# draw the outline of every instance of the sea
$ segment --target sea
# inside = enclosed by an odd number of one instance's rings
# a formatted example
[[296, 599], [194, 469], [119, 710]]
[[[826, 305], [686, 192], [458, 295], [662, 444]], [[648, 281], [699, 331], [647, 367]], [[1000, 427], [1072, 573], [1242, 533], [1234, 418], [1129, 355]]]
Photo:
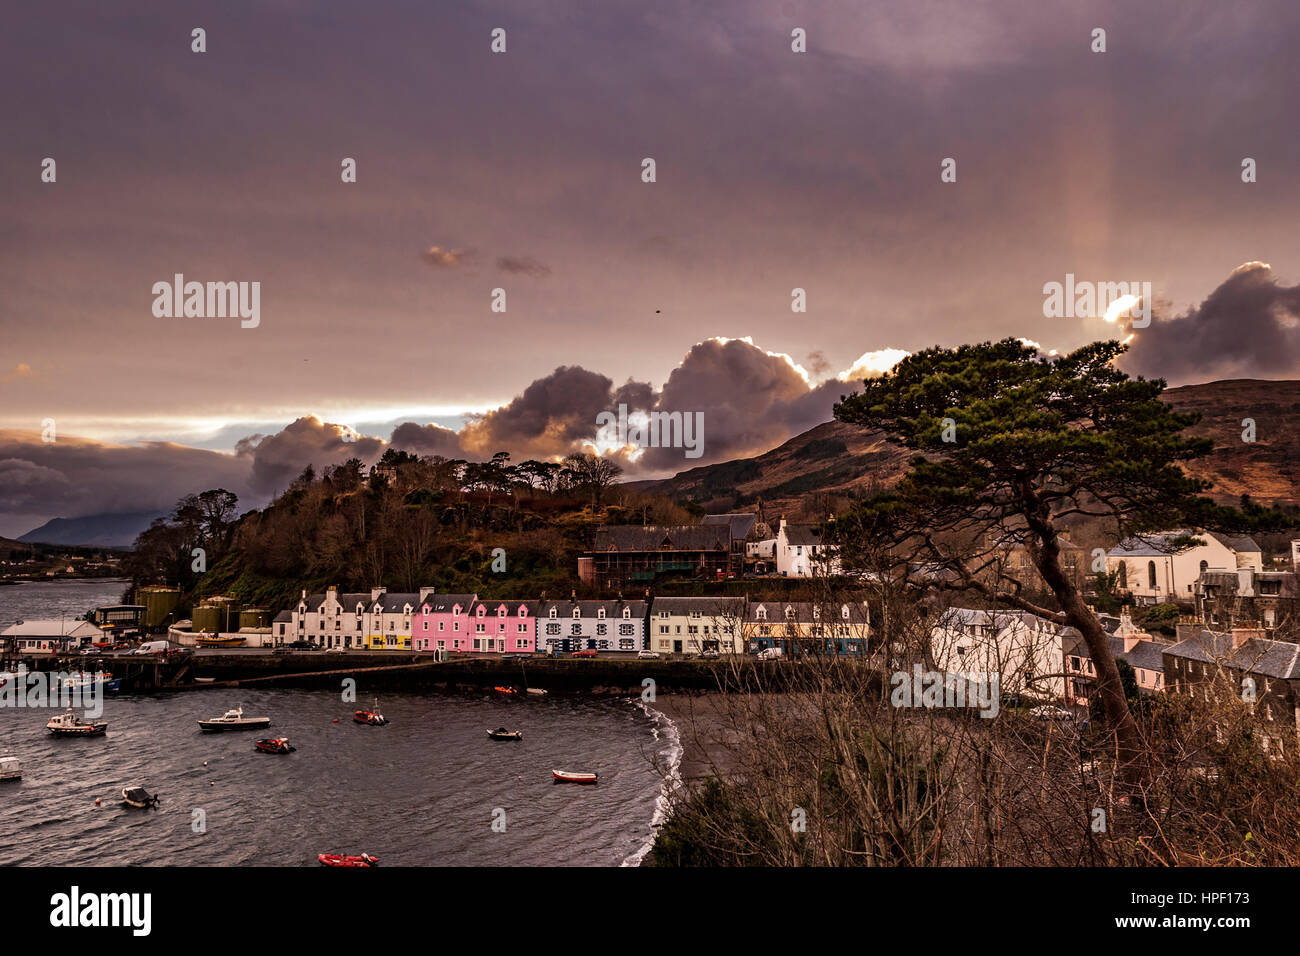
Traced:
[[[377, 702], [390, 722], [385, 727], [356, 724], [351, 714], [374, 704], [361, 672], [354, 701], [335, 689], [214, 689], [107, 698], [104, 707], [105, 737], [78, 739], [54, 738], [43, 727], [53, 712], [0, 706], [0, 754], [20, 758], [22, 781], [0, 783], [0, 865], [199, 865], [280, 866], [317, 865], [317, 853], [372, 854], [386, 866], [636, 866], [649, 850], [681, 758], [681, 738], [673, 721], [636, 699], [384, 690]], [[80, 615], [93, 606], [119, 602], [125, 582], [69, 580], [0, 587], [0, 629], [17, 620]], [[268, 730], [206, 734], [196, 724], [238, 705], [247, 716], [269, 716]], [[138, 785], [162, 797], [158, 809], [142, 810], [121, 805], [121, 791]], [[287, 736], [296, 752], [283, 756], [260, 753], [252, 744], [263, 736]], [[551, 769], [598, 772], [596, 786], [553, 783]], [[523, 741], [493, 741], [486, 731], [499, 727], [523, 731]]]

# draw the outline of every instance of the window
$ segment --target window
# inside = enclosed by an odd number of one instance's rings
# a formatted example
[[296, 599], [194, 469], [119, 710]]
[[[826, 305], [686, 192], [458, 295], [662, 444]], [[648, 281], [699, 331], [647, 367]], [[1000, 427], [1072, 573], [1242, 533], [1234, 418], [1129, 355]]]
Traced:
[[1155, 562], [1153, 560], [1148, 562], [1148, 570], [1149, 588], [1153, 590], [1157, 587], [1157, 575]]
[[560, 626], [556, 623], [548, 623], [544, 632], [548, 635], [560, 635]]
[[599, 619], [604, 619], [606, 616], [606, 612], [603, 607], [598, 610], [597, 615]]
[[553, 618], [557, 617], [557, 609], [553, 607], [549, 611], [548, 617]]
[[607, 624], [603, 623], [596, 624], [596, 634], [599, 636], [603, 636], [607, 634]]
[[628, 623], [624, 623], [619, 625], [619, 634], [625, 636], [634, 635], [634, 628], [632, 624]]
[[580, 636], [582, 632], [582, 627], [581, 623], [575, 621], [571, 626], [571, 635], [576, 636]]

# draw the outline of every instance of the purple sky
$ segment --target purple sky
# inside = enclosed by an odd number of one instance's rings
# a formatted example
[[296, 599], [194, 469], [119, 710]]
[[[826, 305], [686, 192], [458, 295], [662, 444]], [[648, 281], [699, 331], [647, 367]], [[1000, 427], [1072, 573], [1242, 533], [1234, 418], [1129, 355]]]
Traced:
[[[760, 451], [827, 417], [844, 373], [865, 353], [1020, 335], [1062, 351], [1117, 331], [1097, 318], [1044, 319], [1042, 285], [1071, 273], [1084, 280], [1151, 282], [1157, 323], [1136, 337], [1129, 368], [1180, 383], [1226, 377], [1294, 378], [1300, 365], [1297, 223], [1300, 219], [1300, 111], [1293, 62], [1300, 40], [1298, 4], [994, 2], [546, 3], [356, 3], [36, 4], [7, 11], [0, 59], [5, 131], [0, 167], [0, 534], [18, 534], [51, 516], [166, 508], [183, 493], [222, 483], [255, 505], [304, 464], [398, 444], [429, 453], [559, 455], [594, 437], [594, 414], [622, 397], [706, 415], [705, 463]], [[260, 326], [243, 330], [236, 318], [155, 318], [151, 287], [178, 272], [195, 281], [260, 281]], [[635, 467], [660, 474], [701, 463], [657, 454]], [[465, 413], [502, 409], [458, 436]], [[342, 158], [358, 160], [358, 183], [340, 183]], [[808, 313], [791, 313], [791, 288], [807, 289]], [[1258, 183], [1241, 182], [1242, 157], [1258, 161]], [[792, 28], [807, 29], [808, 53], [790, 51]], [[492, 28], [506, 28], [507, 53], [489, 51]], [[1092, 28], [1107, 29], [1107, 53], [1090, 52]], [[939, 182], [944, 157], [957, 159], [957, 183]], [[207, 30], [207, 53], [190, 52], [192, 28]], [[57, 183], [40, 182], [42, 158], [57, 160]], [[494, 287], [507, 289], [507, 313], [489, 311]], [[657, 183], [641, 182], [642, 158], [657, 160]], [[373, 441], [341, 442], [337, 426], [352, 427]], [[45, 418], [58, 425], [52, 446], [38, 436]]]

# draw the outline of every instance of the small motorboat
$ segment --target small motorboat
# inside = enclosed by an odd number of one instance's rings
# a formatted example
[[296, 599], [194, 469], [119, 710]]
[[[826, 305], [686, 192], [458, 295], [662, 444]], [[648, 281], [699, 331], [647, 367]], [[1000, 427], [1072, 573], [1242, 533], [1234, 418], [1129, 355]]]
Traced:
[[596, 784], [598, 781], [598, 774], [593, 772], [574, 772], [559, 770], [552, 770], [554, 782], [586, 784]]
[[21, 767], [17, 757], [9, 756], [2, 756], [0, 759], [0, 782], [21, 780], [22, 775]]
[[80, 737], [101, 735], [106, 734], [107, 722], [83, 721], [79, 718], [73, 708], [68, 708], [65, 712], [51, 719], [47, 724], [47, 728], [52, 735], [59, 736], [75, 736]]
[[270, 726], [270, 717], [247, 717], [243, 715], [242, 704], [233, 709], [227, 711], [222, 717], [197, 721], [202, 731], [207, 732], [216, 732], [230, 730], [260, 729]]
[[382, 726], [389, 723], [388, 719], [384, 716], [380, 710], [377, 699], [375, 699], [372, 710], [359, 710], [354, 713], [354, 721], [361, 724], [376, 726]]
[[124, 788], [121, 795], [123, 804], [142, 809], [156, 808], [160, 798], [157, 794], [150, 794], [144, 787]]
[[502, 686], [496, 686], [492, 689], [499, 693], [506, 694], [517, 694], [518, 692], [517, 688]]
[[262, 739], [255, 742], [255, 748], [261, 752], [273, 754], [288, 754], [296, 751], [295, 747], [291, 746], [287, 737], [277, 737], [273, 738]]
[[96, 672], [92, 673], [82, 672], [70, 675], [63, 680], [61, 687], [69, 692], [81, 693], [87, 691], [96, 686], [104, 693], [119, 693], [122, 680], [113, 678], [112, 673], [102, 672]]
[[489, 737], [495, 740], [522, 740], [523, 736], [521, 731], [510, 731], [505, 728], [497, 728], [499, 729], [487, 731]]
[[526, 689], [527, 694], [539, 696], [545, 695], [549, 692], [546, 689], [530, 687]]
[[348, 856], [336, 854], [318, 854], [318, 861], [323, 865], [333, 867], [363, 867], [367, 868], [377, 866], [379, 862], [379, 858], [366, 854]]

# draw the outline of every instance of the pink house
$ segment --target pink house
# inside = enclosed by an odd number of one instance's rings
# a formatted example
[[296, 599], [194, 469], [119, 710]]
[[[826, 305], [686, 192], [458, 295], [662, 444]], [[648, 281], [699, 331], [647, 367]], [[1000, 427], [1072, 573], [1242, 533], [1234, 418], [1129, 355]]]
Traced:
[[504, 600], [479, 602], [475, 594], [429, 594], [412, 613], [412, 632], [413, 648], [418, 652], [434, 652], [444, 650], [453, 653], [533, 653], [536, 641], [535, 609], [533, 602]]
[[474, 594], [442, 594], [430, 593], [424, 597], [420, 604], [412, 613], [412, 646], [416, 652], [433, 652], [438, 650], [465, 652], [471, 650], [473, 628], [470, 623], [469, 612], [478, 597]]

